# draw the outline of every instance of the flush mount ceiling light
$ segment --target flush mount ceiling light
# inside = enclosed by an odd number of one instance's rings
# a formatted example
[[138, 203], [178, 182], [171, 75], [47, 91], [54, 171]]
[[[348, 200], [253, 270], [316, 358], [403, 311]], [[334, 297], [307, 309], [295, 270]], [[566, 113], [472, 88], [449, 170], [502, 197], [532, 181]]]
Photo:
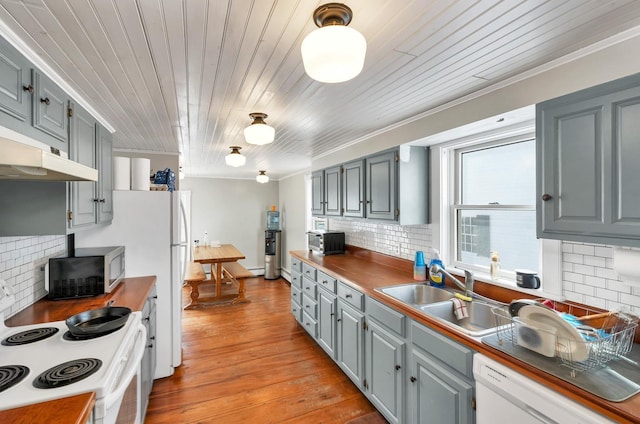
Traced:
[[256, 181], [263, 184], [268, 182], [269, 181], [269, 177], [266, 175], [266, 171], [264, 170], [260, 170], [258, 175], [256, 177]]
[[244, 165], [246, 161], [246, 157], [242, 155], [239, 151], [242, 148], [238, 146], [229, 146], [232, 150], [229, 154], [225, 156], [225, 161], [227, 165], [234, 167], [239, 167]]
[[262, 145], [270, 143], [274, 141], [275, 134], [275, 130], [264, 121], [268, 115], [263, 113], [250, 113], [249, 115], [253, 120], [252, 124], [244, 129], [244, 136], [248, 144]]
[[352, 11], [348, 6], [338, 3], [328, 3], [317, 8], [313, 13], [314, 22], [319, 28], [308, 34], [302, 43], [301, 48], [304, 67], [307, 74], [312, 78], [318, 81], [328, 83], [338, 83], [352, 79], [360, 73], [364, 64], [367, 44], [365, 38], [356, 30], [348, 27], [352, 17]]

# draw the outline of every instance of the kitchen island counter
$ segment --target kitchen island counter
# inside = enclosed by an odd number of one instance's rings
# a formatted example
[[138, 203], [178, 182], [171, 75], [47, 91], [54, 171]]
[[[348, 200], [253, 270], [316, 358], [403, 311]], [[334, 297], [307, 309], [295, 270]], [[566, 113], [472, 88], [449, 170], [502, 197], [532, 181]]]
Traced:
[[0, 411], [0, 422], [4, 423], [19, 424], [46, 423], [83, 424], [87, 422], [95, 404], [95, 394], [92, 392], [55, 400], [2, 411]]
[[[640, 423], [640, 394], [622, 402], [609, 402], [554, 376], [544, 372], [531, 365], [506, 354], [481, 342], [480, 338], [468, 336], [449, 327], [432, 318], [418, 312], [412, 308], [393, 298], [375, 290], [376, 288], [413, 282], [413, 262], [389, 256], [347, 245], [346, 254], [321, 256], [308, 251], [290, 251], [291, 255], [359, 290], [369, 296], [401, 312], [413, 319], [438, 331], [444, 335], [453, 339], [510, 367], [520, 373], [602, 414], [619, 423]], [[476, 281], [475, 289], [478, 293], [505, 303], [517, 298], [531, 297], [519, 292]], [[633, 349], [640, 349], [638, 345]]]

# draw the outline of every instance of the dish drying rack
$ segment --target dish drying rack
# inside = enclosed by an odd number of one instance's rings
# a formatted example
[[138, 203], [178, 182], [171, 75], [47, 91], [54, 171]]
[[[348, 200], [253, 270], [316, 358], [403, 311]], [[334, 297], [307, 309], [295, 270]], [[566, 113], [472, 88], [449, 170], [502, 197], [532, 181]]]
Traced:
[[[609, 361], [623, 357], [631, 351], [639, 319], [636, 315], [618, 311], [602, 312], [564, 302], [553, 301], [552, 309], [559, 313], [571, 314], [566, 320], [572, 323], [580, 336], [579, 340], [560, 336], [543, 328], [534, 328], [547, 341], [555, 342], [555, 350], [552, 346], [552, 355], [544, 355], [556, 357], [560, 364], [570, 368], [573, 378], [576, 372], [580, 372], [603, 366]], [[532, 350], [518, 341], [518, 332], [520, 328], [527, 327], [527, 323], [520, 322], [517, 317], [512, 317], [507, 308], [495, 307], [492, 311], [496, 320], [497, 328], [496, 334], [499, 344], [508, 343]], [[582, 318], [578, 326], [575, 320], [578, 317]], [[539, 303], [545, 299], [537, 299]]]

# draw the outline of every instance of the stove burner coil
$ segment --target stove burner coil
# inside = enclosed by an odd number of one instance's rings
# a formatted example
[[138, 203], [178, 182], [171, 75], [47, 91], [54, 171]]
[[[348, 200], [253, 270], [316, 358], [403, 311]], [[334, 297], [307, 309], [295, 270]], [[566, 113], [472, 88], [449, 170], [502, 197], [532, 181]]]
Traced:
[[71, 384], [84, 379], [95, 373], [102, 366], [102, 361], [94, 358], [84, 358], [66, 362], [58, 365], [47, 370], [40, 374], [33, 382], [33, 386], [37, 388], [45, 389], [61, 387]]
[[42, 327], [23, 331], [12, 335], [4, 339], [1, 344], [5, 346], [14, 346], [23, 345], [36, 342], [47, 338], [57, 333], [59, 329], [55, 327]]
[[9, 365], [5, 366], [0, 366], [0, 392], [10, 388], [16, 385], [24, 379], [29, 373], [29, 368], [25, 366], [19, 365]]

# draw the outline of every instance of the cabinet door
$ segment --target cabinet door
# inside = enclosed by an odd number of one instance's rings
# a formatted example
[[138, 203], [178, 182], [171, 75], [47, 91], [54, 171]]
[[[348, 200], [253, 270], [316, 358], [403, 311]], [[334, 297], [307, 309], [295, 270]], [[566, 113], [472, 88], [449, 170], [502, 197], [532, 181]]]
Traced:
[[365, 188], [364, 169], [364, 160], [357, 160], [343, 165], [343, 178], [342, 182], [343, 204], [343, 215], [351, 217], [364, 217], [365, 212], [364, 205]]
[[473, 397], [473, 384], [457, 375], [447, 367], [417, 349], [413, 349], [411, 355], [411, 365], [409, 382], [410, 392], [409, 410], [412, 415], [410, 423], [471, 424], [475, 421], [472, 407]]
[[327, 353], [332, 359], [335, 359], [336, 330], [337, 332], [336, 323], [337, 303], [336, 296], [319, 287], [318, 292], [318, 335], [317, 339], [318, 343]]
[[33, 92], [33, 86], [31, 86], [30, 66], [30, 62], [25, 58], [6, 41], [0, 37], [0, 109], [5, 115], [0, 116], [0, 121], [2, 125], [21, 132], [23, 123], [30, 125], [31, 96], [29, 91]]
[[[95, 119], [86, 111], [77, 105], [74, 105], [71, 119], [71, 139], [69, 157], [75, 161], [92, 168], [96, 168], [96, 138]], [[96, 204], [97, 200], [96, 183], [89, 181], [74, 181], [69, 183], [70, 191], [69, 198], [71, 211], [69, 226], [72, 230], [95, 224], [96, 220]]]
[[317, 171], [312, 173], [312, 190], [311, 209], [312, 215], [324, 215], [325, 211], [324, 194], [324, 171]]
[[97, 160], [99, 175], [97, 185], [98, 198], [97, 223], [108, 223], [112, 221], [113, 215], [113, 196], [112, 155], [112, 134], [98, 123], [96, 126], [97, 147]]
[[35, 89], [35, 93], [33, 97], [33, 125], [34, 127], [60, 141], [61, 150], [68, 151], [67, 143], [69, 135], [68, 128], [68, 104], [70, 100], [66, 93], [52, 81], [37, 70], [33, 70], [33, 80]]
[[404, 398], [404, 390], [405, 356], [406, 342], [394, 336], [373, 321], [369, 320], [366, 335], [366, 347], [365, 351], [367, 375], [366, 386], [369, 391], [371, 401], [385, 417], [391, 423], [403, 422], [403, 411], [405, 411]]
[[366, 158], [366, 216], [370, 219], [375, 219], [394, 220], [396, 216], [396, 197], [397, 187], [396, 182], [397, 178], [396, 155], [395, 151], [391, 151]]
[[542, 103], [537, 106], [538, 202], [538, 237], [600, 243], [640, 246], [640, 188], [635, 182], [637, 174], [637, 164], [640, 159], [640, 145], [638, 136], [640, 129], [640, 77], [633, 76]]
[[337, 359], [340, 366], [343, 370], [359, 388], [361, 388], [364, 371], [364, 360], [363, 349], [364, 345], [363, 332], [364, 315], [349, 306], [340, 299], [337, 303], [338, 307], [338, 352]]
[[325, 215], [336, 216], [340, 216], [342, 213], [341, 198], [341, 173], [342, 169], [339, 165], [338, 167], [331, 168], [324, 170], [325, 202]]

